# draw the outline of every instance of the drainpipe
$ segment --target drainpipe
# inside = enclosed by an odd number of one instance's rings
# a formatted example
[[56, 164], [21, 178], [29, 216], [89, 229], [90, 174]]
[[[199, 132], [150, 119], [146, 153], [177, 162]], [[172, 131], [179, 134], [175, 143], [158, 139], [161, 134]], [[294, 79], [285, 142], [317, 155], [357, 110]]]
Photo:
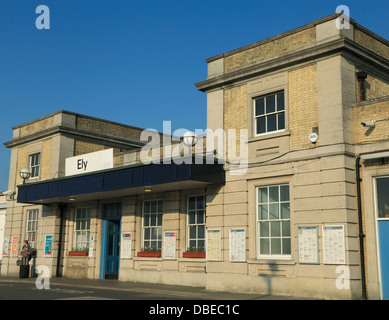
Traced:
[[365, 235], [363, 232], [362, 217], [361, 189], [361, 183], [362, 179], [360, 177], [360, 157], [358, 157], [357, 156], [355, 165], [356, 171], [357, 196], [358, 213], [359, 225], [359, 232], [360, 254], [361, 274], [362, 288], [362, 292], [363, 300], [367, 300], [366, 288], [365, 267], [364, 239]]
[[365, 81], [367, 78], [367, 73], [362, 71], [358, 72], [357, 73], [357, 77], [359, 84], [359, 91], [360, 101], [364, 101], [366, 100], [365, 85]]
[[61, 261], [62, 245], [62, 237], [63, 229], [64, 217], [64, 213], [66, 209], [67, 205], [64, 203], [59, 203], [58, 206], [60, 210], [60, 226], [59, 230], [58, 249], [57, 264], [56, 273], [56, 277], [62, 277], [62, 274], [60, 268]]

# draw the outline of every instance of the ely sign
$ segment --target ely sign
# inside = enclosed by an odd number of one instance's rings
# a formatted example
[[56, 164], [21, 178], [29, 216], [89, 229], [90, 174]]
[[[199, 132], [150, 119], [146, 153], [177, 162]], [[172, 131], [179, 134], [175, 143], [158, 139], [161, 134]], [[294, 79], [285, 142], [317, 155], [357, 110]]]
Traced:
[[108, 149], [100, 151], [81, 155], [69, 158], [66, 159], [65, 166], [65, 175], [68, 176], [85, 173], [106, 169], [113, 168], [113, 149]]

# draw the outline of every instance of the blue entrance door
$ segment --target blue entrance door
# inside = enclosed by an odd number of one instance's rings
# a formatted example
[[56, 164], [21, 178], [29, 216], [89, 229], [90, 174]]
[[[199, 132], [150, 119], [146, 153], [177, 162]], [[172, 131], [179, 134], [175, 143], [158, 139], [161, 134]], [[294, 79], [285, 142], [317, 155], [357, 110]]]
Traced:
[[376, 192], [377, 214], [378, 236], [379, 245], [380, 267], [380, 271], [382, 299], [389, 300], [389, 191], [389, 177], [380, 177], [376, 179]]
[[379, 238], [380, 252], [380, 262], [381, 276], [381, 280], [382, 300], [389, 300], [389, 220], [379, 220], [378, 223]]
[[118, 279], [119, 266], [120, 254], [120, 220], [106, 220], [107, 225], [106, 226], [105, 249], [104, 278], [109, 279]]

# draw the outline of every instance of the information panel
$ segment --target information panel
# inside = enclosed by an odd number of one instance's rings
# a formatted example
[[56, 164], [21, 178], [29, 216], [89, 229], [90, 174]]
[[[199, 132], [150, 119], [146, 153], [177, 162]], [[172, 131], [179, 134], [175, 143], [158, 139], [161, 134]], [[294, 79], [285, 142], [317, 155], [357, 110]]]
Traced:
[[318, 226], [297, 226], [298, 250], [298, 260], [300, 264], [319, 264], [318, 243]]
[[222, 260], [221, 253], [221, 229], [207, 229], [207, 236], [206, 240], [207, 246], [207, 251], [206, 258], [207, 256], [207, 261], [220, 261]]
[[323, 263], [328, 264], [346, 264], [345, 240], [345, 236], [344, 225], [323, 225], [322, 228], [323, 255]]
[[163, 258], [166, 260], [175, 260], [176, 258], [176, 232], [174, 231], [166, 231], [168, 232], [164, 232], [164, 239]]
[[236, 228], [232, 229], [232, 227], [229, 231], [229, 251], [230, 261], [233, 262], [242, 262], [246, 261], [246, 232], [245, 228]]
[[122, 233], [121, 250], [121, 259], [131, 259], [132, 247], [132, 233]]

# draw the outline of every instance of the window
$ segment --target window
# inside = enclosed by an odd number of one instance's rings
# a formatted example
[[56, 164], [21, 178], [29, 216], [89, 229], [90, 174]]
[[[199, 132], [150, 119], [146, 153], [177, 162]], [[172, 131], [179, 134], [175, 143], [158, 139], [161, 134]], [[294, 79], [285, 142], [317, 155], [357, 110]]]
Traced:
[[30, 158], [29, 164], [30, 166], [31, 178], [38, 177], [39, 177], [40, 171], [40, 153], [38, 153], [36, 154], [30, 155], [29, 160]]
[[289, 185], [285, 184], [286, 185], [278, 185], [262, 187], [257, 188], [257, 218], [258, 246], [257, 251], [259, 257], [273, 257], [277, 256], [286, 258], [290, 257], [291, 251], [290, 220], [290, 210]]
[[75, 218], [75, 239], [73, 247], [73, 250], [77, 251], [84, 250], [89, 248], [90, 223], [91, 209], [89, 208], [78, 208], [76, 209]]
[[28, 210], [27, 212], [27, 216], [26, 237], [26, 241], [27, 239], [31, 248], [35, 248], [36, 246], [37, 237], [38, 229], [38, 215], [39, 211], [38, 209], [34, 209], [32, 210]]
[[162, 217], [163, 211], [162, 204], [162, 200], [154, 200], [150, 201], [144, 201], [143, 212], [143, 248], [151, 248], [157, 250], [161, 250], [162, 244]]
[[255, 98], [254, 101], [254, 122], [255, 134], [262, 134], [276, 131], [285, 130], [285, 110], [284, 95], [284, 91], [280, 91], [275, 93], [274, 93]]
[[377, 197], [378, 215], [378, 219], [383, 218], [388, 219], [389, 217], [389, 199], [388, 195], [389, 185], [389, 178], [378, 178], [376, 179], [377, 187]]
[[194, 248], [200, 250], [205, 250], [205, 228], [206, 212], [205, 195], [200, 196], [192, 196], [188, 198], [188, 248]]

